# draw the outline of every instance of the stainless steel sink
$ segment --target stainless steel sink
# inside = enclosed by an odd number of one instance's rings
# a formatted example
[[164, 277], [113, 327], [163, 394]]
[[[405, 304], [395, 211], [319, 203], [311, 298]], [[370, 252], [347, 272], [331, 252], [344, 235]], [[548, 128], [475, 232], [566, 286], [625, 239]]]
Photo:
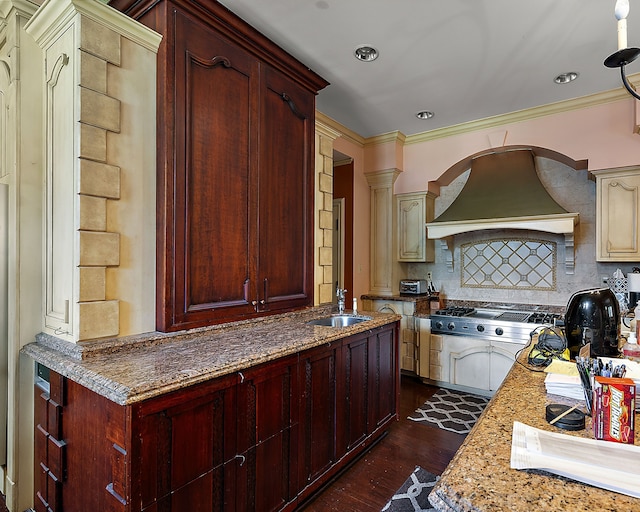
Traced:
[[343, 315], [333, 315], [333, 316], [321, 318], [307, 322], [307, 324], [312, 325], [316, 325], [332, 327], [347, 327], [364, 321], [371, 320], [372, 317], [359, 316]]

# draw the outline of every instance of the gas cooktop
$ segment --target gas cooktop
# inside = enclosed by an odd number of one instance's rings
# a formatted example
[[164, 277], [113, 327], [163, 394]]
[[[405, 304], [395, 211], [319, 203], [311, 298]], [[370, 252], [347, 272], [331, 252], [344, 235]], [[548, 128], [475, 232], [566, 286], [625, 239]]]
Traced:
[[451, 306], [437, 311], [430, 315], [432, 333], [439, 334], [463, 335], [489, 338], [522, 343], [528, 341], [532, 331], [543, 325], [560, 325], [563, 319], [562, 315], [543, 311], [524, 311]]

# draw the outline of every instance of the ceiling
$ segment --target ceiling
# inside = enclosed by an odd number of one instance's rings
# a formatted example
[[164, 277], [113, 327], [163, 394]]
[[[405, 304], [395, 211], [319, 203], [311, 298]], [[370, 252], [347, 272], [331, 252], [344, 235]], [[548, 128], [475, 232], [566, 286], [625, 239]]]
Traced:
[[[619, 70], [606, 68], [602, 63], [607, 56], [617, 50], [617, 28], [614, 13], [614, 0], [260, 0], [221, 0], [222, 3], [331, 83], [318, 94], [317, 109], [365, 138], [394, 131], [410, 135], [622, 87]], [[640, 46], [640, 0], [632, 1], [628, 21], [629, 46]], [[381, 53], [374, 62], [360, 62], [353, 57], [354, 48], [363, 44], [375, 46]], [[553, 80], [559, 73], [577, 71], [580, 77], [572, 83], [557, 85]], [[414, 115], [419, 110], [432, 110], [436, 115], [428, 120], [419, 120]], [[627, 67], [628, 74], [640, 73], [640, 60]]]

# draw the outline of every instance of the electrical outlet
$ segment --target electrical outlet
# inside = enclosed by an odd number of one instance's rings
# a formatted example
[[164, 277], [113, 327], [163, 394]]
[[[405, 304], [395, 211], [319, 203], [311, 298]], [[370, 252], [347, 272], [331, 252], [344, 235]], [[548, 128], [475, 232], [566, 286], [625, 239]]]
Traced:
[[609, 276], [605, 276], [607, 275], [603, 276], [602, 277], [602, 283], [606, 285], [607, 283], [608, 285]]
[[430, 281], [432, 280], [432, 272], [427, 272], [427, 280]]

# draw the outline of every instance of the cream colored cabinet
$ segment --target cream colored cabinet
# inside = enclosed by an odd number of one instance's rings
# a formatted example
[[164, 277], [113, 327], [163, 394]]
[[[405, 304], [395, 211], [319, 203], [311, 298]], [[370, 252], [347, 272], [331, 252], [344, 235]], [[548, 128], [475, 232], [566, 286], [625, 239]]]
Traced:
[[399, 338], [400, 345], [399, 349], [400, 365], [401, 370], [417, 374], [419, 363], [418, 336], [418, 320], [414, 315], [416, 311], [416, 302], [412, 300], [395, 300], [391, 299], [379, 300], [363, 299], [363, 309], [368, 310], [401, 315]]
[[401, 262], [433, 262], [435, 258], [434, 241], [427, 239], [425, 223], [433, 220], [435, 196], [427, 192], [417, 192], [419, 193], [396, 194], [397, 250], [397, 260]]
[[597, 261], [640, 261], [639, 227], [640, 215], [640, 166], [633, 167], [596, 171], [591, 171], [596, 179], [596, 257]]
[[517, 354], [524, 346], [518, 343], [498, 341], [469, 336], [460, 336], [431, 334], [429, 346], [430, 354], [430, 379], [447, 388], [447, 383], [453, 387], [459, 386], [493, 392], [497, 390], [513, 365]]

